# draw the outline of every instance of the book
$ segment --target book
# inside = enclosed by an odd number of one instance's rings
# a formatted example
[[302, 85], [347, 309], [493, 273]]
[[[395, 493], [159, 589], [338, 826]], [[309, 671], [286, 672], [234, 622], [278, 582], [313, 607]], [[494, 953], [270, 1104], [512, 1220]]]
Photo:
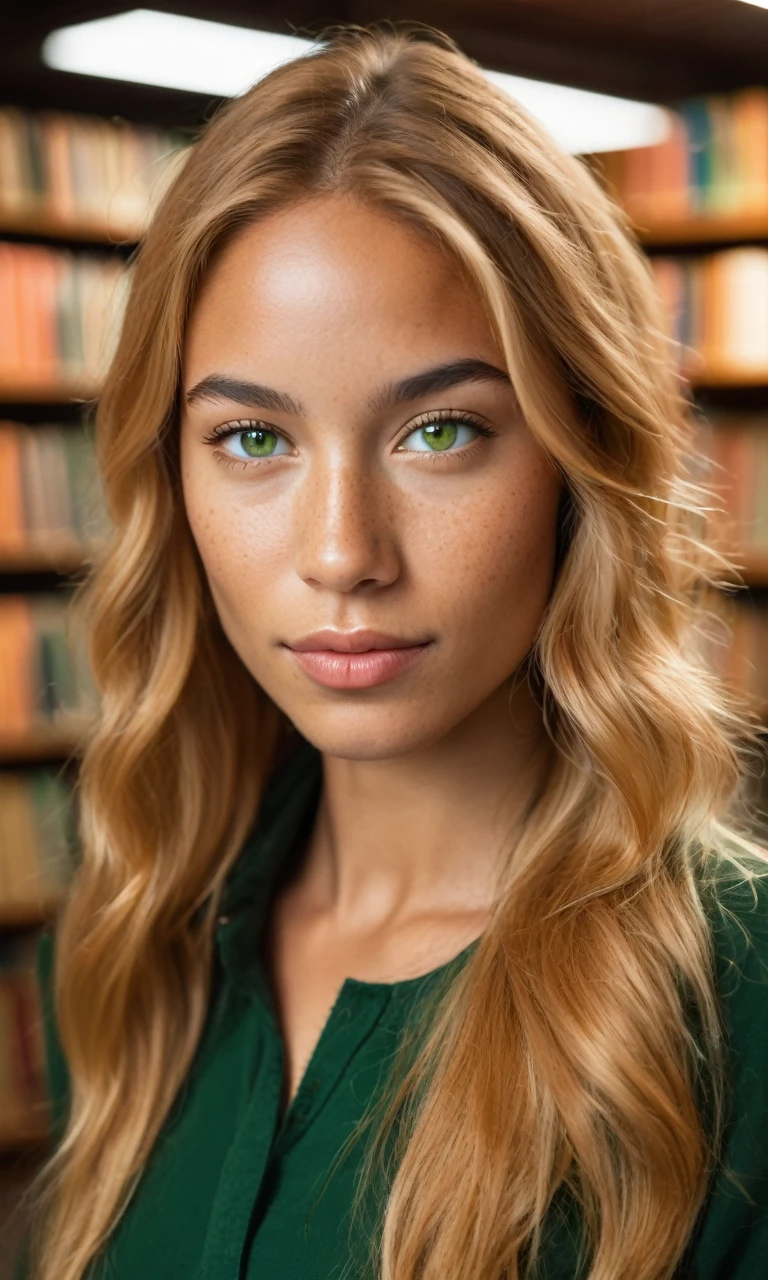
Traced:
[[637, 223], [643, 226], [707, 217], [768, 214], [768, 89], [761, 86], [743, 88], [732, 93], [701, 96], [676, 103], [670, 113], [669, 135], [662, 143], [601, 155], [598, 168], [610, 189]]
[[726, 373], [736, 379], [740, 376], [768, 375], [768, 248], [745, 246], [703, 255], [676, 257], [666, 255], [652, 258], [652, 268], [672, 337], [679, 346], [682, 366], [702, 379]]
[[51, 224], [103, 227], [104, 235], [115, 240], [139, 238], [166, 186], [184, 158], [190, 138], [180, 130], [168, 130], [111, 119], [50, 111], [31, 112], [9, 106], [0, 108], [0, 225], [5, 214], [7, 226], [26, 218], [48, 219]]
[[49, 1131], [49, 1107], [41, 997], [36, 972], [36, 938], [32, 936], [6, 935], [0, 938], [0, 1142], [7, 1145], [31, 1139], [45, 1139]]
[[114, 257], [71, 252], [34, 245], [0, 242], [0, 397], [3, 384], [12, 388], [22, 385], [43, 390], [48, 386], [80, 384], [87, 391], [95, 389], [105, 372], [115, 346], [129, 282], [130, 268]]
[[6, 770], [0, 772], [0, 919], [4, 907], [15, 905], [33, 906], [57, 900], [68, 886], [76, 864], [77, 842], [73, 787], [59, 770], [37, 768], [28, 771]]
[[83, 723], [92, 715], [97, 704], [96, 693], [89, 674], [85, 650], [85, 639], [69, 606], [68, 593], [61, 592], [56, 594], [0, 595], [0, 735], [20, 735], [48, 725], [62, 728]]
[[59, 553], [85, 556], [102, 541], [109, 527], [96, 466], [93, 430], [89, 423], [66, 425], [46, 423], [29, 426], [17, 422], [0, 420], [0, 564], [25, 550], [38, 553], [42, 563], [48, 559], [54, 564]]

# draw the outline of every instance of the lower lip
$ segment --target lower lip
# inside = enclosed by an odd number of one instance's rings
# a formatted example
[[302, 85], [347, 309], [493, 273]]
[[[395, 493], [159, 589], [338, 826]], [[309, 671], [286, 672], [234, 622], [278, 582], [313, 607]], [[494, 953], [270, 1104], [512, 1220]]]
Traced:
[[366, 688], [381, 685], [412, 666], [432, 642], [426, 644], [393, 649], [370, 650], [362, 653], [343, 653], [331, 650], [318, 650], [306, 651], [290, 650], [305, 672], [317, 682], [330, 688]]

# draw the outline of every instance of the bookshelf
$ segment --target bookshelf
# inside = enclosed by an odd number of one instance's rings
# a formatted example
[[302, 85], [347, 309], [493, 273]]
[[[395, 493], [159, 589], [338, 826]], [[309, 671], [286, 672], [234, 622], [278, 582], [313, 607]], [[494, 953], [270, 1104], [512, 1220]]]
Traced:
[[90, 691], [82, 677], [82, 655], [70, 652], [73, 641], [62, 623], [70, 587], [86, 575], [95, 548], [106, 526], [97, 491], [89, 417], [119, 324], [131, 254], [188, 138], [168, 130], [48, 111], [32, 112], [0, 106], [0, 670], [0, 820], [0, 1162], [25, 1151], [32, 1160], [45, 1152], [49, 1139], [39, 1005], [34, 971], [38, 931], [56, 917], [72, 867], [74, 813], [70, 793], [89, 722]]
[[[759, 85], [680, 102], [670, 114], [670, 136], [660, 145], [588, 158], [592, 168], [629, 215], [639, 242], [649, 256], [671, 327], [681, 351], [681, 373], [714, 431], [709, 445], [716, 462], [722, 465], [730, 480], [726, 503], [733, 524], [721, 526], [718, 543], [742, 568], [740, 573], [720, 575], [736, 587], [727, 607], [717, 602], [716, 610], [733, 623], [733, 643], [727, 671], [738, 683], [748, 678], [763, 719], [768, 723], [768, 87]], [[722, 494], [722, 480], [711, 478]]]

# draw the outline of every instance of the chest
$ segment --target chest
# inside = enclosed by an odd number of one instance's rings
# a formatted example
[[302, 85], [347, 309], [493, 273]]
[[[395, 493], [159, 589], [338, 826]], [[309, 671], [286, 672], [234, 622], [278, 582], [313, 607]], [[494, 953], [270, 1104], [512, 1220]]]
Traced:
[[284, 1047], [283, 1114], [292, 1103], [345, 983], [350, 978], [357, 988], [385, 994], [387, 986], [423, 976], [451, 960], [481, 932], [485, 920], [471, 914], [449, 919], [423, 917], [397, 930], [344, 934], [325, 918], [307, 910], [299, 895], [289, 888], [274, 898], [265, 934], [263, 957], [270, 977]]

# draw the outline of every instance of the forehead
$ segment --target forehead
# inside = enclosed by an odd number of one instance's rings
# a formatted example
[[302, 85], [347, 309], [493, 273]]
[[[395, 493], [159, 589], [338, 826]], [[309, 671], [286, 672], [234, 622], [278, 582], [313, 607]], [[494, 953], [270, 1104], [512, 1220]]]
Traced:
[[213, 360], [251, 364], [268, 360], [310, 369], [317, 360], [325, 365], [331, 349], [337, 362], [350, 353], [357, 363], [363, 355], [380, 370], [389, 362], [399, 366], [446, 353], [490, 358], [498, 354], [479, 296], [451, 257], [438, 244], [400, 219], [345, 196], [304, 201], [269, 215], [240, 232], [222, 251], [205, 277], [193, 309], [186, 336], [185, 363], [191, 376]]

